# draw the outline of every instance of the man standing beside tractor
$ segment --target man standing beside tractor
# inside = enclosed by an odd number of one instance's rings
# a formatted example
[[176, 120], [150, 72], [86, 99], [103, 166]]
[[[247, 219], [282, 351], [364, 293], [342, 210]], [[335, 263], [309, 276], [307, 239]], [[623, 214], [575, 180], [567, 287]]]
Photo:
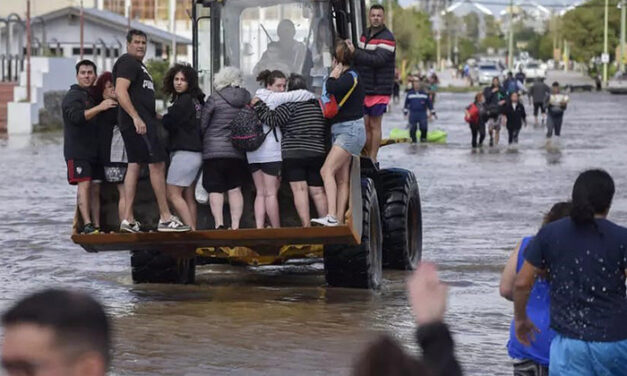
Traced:
[[354, 64], [365, 87], [364, 116], [367, 137], [365, 149], [369, 157], [376, 162], [382, 136], [381, 129], [382, 116], [386, 111], [393, 91], [395, 76], [395, 39], [393, 34], [384, 24], [385, 9], [381, 4], [375, 4], [370, 7], [369, 14], [370, 26], [361, 36], [356, 49], [350, 40], [346, 42], [354, 55]]

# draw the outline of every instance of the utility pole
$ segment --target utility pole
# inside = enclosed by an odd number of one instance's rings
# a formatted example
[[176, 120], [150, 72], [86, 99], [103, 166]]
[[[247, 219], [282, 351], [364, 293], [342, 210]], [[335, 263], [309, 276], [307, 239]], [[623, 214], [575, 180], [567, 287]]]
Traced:
[[439, 29], [437, 33], [436, 46], [436, 69], [439, 73], [440, 70], [441, 62], [441, 35]]
[[176, 52], [177, 48], [176, 43], [176, 0], [169, 0], [169, 8], [170, 28], [170, 32], [172, 35], [171, 45], [170, 58], [170, 65], [173, 65], [176, 61]]
[[26, 99], [29, 104], [31, 101], [31, 44], [32, 36], [31, 23], [30, 10], [31, 4], [31, 0], [27, 0], [26, 17], [27, 49], [27, 62], [26, 60], [27, 68], [26, 72], [27, 84], [26, 82], [27, 90], [27, 97]]
[[80, 59], [83, 60], [84, 50], [84, 15], [83, 0], [81, 0], [80, 5]]
[[131, 0], [125, 0], [125, 14], [127, 18], [127, 28], [129, 31], [131, 27], [132, 11], [132, 4]]
[[513, 65], [513, 33], [514, 35], [513, 26], [513, 0], [510, 0], [510, 4], [509, 25], [509, 33], [508, 54], [508, 69], [512, 71]]
[[[608, 0], [605, 0], [605, 4], [604, 25], [604, 54], [606, 58], [608, 54]], [[605, 86], [607, 86], [608, 76], [608, 64], [607, 59], [606, 59], [603, 64], [603, 81]]]
[[624, 62], [626, 55], [625, 47], [626, 39], [626, 19], [627, 9], [626, 11], [627, 3], [625, 0], [621, 0], [621, 29], [620, 40], [619, 57], [620, 55], [619, 62], [619, 69], [623, 74], [625, 66]]

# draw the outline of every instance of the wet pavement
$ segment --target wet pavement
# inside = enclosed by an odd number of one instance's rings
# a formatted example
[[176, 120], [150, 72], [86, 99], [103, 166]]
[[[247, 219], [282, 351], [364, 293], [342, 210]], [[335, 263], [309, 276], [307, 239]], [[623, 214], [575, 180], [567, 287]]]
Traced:
[[[285, 267], [246, 268], [223, 265], [198, 267], [196, 286], [132, 285], [130, 274], [129, 256], [127, 252], [88, 254], [69, 240], [76, 192], [65, 181], [65, 167], [62, 157], [62, 135], [58, 132], [0, 140], [0, 311], [24, 294], [46, 286], [63, 286], [87, 290], [103, 301], [114, 316], [115, 330], [114, 375], [284, 375], [347, 375], [355, 357], [368, 341], [384, 331], [391, 334], [409, 349], [415, 351], [414, 328], [404, 292], [405, 272], [385, 271], [383, 288], [377, 292], [325, 287], [321, 263], [294, 263]], [[405, 144], [383, 147], [380, 158], [381, 165], [411, 168], [418, 176], [423, 204], [424, 247], [423, 258], [438, 263], [443, 279], [451, 285], [447, 319], [453, 330], [459, 356], [467, 375], [511, 375], [511, 363], [505, 348], [513, 306], [498, 295], [500, 272], [511, 250], [522, 237], [536, 232], [544, 212], [556, 201], [567, 199], [574, 179], [580, 171], [589, 167], [605, 167], [616, 179], [617, 193], [609, 219], [627, 224], [627, 122], [623, 113], [627, 98], [595, 93], [574, 93], [566, 115], [560, 148], [546, 150], [542, 129], [530, 126], [522, 130], [518, 149], [497, 148], [471, 153], [469, 129], [463, 121], [463, 109], [471, 100], [472, 94], [439, 94], [436, 106], [439, 118], [430, 125], [448, 131], [448, 144], [411, 147]], [[386, 120], [384, 135], [393, 126], [404, 126], [398, 107]]]

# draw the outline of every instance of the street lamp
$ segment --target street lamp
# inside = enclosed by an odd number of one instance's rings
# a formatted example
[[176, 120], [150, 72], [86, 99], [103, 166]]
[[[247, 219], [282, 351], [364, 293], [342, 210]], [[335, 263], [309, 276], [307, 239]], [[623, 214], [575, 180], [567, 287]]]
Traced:
[[626, 16], [627, 10], [626, 12], [627, 5], [625, 0], [623, 0], [618, 4], [621, 9], [621, 24], [620, 41], [619, 56], [620, 54], [619, 63], [619, 71], [623, 73], [625, 67], [624, 63], [626, 50], [625, 52], [626, 35], [625, 37], [626, 29]]
[[608, 48], [608, 0], [605, 0], [604, 24], [604, 51], [602, 59], [603, 61], [603, 79], [604, 85], [607, 85], [608, 77], [608, 65], [609, 61]]
[[510, 0], [510, 4], [509, 25], [509, 31], [508, 52], [508, 69], [511, 71], [513, 67], [513, 33], [514, 35], [513, 26], [513, 0]]

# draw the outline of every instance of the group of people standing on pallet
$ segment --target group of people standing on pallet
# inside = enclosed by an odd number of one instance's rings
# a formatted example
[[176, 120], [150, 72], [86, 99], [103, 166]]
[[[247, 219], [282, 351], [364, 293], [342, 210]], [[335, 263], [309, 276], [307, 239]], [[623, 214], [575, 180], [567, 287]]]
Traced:
[[554, 82], [550, 88], [544, 83], [544, 79], [536, 79], [528, 91], [517, 78], [512, 76], [511, 71], [502, 86], [499, 77], [494, 77], [491, 85], [475, 95], [474, 101], [465, 109], [465, 120], [469, 125], [471, 132], [471, 144], [473, 148], [482, 147], [486, 136], [486, 127], [489, 135], [489, 147], [498, 145], [500, 137], [500, 129], [505, 126], [508, 132], [508, 145], [517, 144], [520, 131], [523, 126], [527, 127], [527, 115], [524, 105], [521, 100], [521, 96], [527, 91], [530, 103], [533, 103], [535, 126], [539, 126], [538, 116], [541, 112], [541, 125], [547, 127], [547, 145], [555, 132], [556, 137], [560, 137], [563, 116], [568, 104], [569, 98], [560, 92], [560, 86], [558, 82]]
[[[334, 226], [343, 223], [349, 196], [349, 175], [352, 156], [366, 153], [375, 163], [381, 139], [381, 120], [392, 95], [394, 80], [395, 43], [393, 35], [384, 24], [384, 8], [376, 3], [369, 10], [370, 26], [361, 37], [357, 47], [349, 40], [338, 40], [335, 44], [333, 65], [320, 98], [308, 90], [306, 77], [296, 74], [287, 75], [278, 70], [263, 70], [256, 76], [261, 88], [252, 96], [244, 87], [242, 73], [237, 67], [224, 67], [214, 75], [213, 93], [206, 97], [199, 87], [197, 71], [186, 64], [176, 64], [165, 74], [164, 91], [171, 99], [171, 105], [163, 117], [156, 112], [153, 80], [143, 61], [146, 52], [147, 34], [133, 29], [127, 33], [127, 52], [116, 61], [111, 72], [105, 72], [98, 77], [95, 64], [87, 59], [76, 64], [77, 84], [72, 86], [63, 101], [64, 151], [69, 184], [78, 185], [77, 202], [83, 225], [80, 231], [88, 234], [100, 232], [100, 182], [114, 183], [118, 186], [120, 231], [135, 233], [143, 230], [133, 211], [141, 165], [147, 164], [151, 183], [159, 209], [158, 232], [183, 232], [197, 229], [195, 187], [202, 169], [202, 185], [209, 194], [209, 202], [216, 229], [227, 229], [223, 214], [224, 200], [228, 196], [231, 229], [239, 229], [244, 206], [241, 186], [251, 175], [255, 186], [254, 213], [257, 228], [281, 226], [277, 195], [281, 180], [289, 182], [294, 196], [294, 204], [303, 226], [317, 225]], [[309, 196], [315, 204], [318, 218], [310, 219]], [[167, 143], [159, 137], [160, 122], [168, 132]], [[259, 141], [254, 148], [249, 146], [255, 140]], [[172, 215], [171, 205], [178, 215]]]

